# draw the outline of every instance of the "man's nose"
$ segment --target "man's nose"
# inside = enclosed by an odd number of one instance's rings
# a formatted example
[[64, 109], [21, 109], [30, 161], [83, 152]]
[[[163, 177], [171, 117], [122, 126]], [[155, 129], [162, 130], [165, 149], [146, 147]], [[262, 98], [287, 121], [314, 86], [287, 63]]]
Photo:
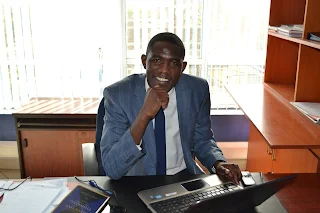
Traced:
[[160, 71], [163, 72], [170, 72], [170, 63], [168, 61], [164, 61], [164, 62], [161, 67]]

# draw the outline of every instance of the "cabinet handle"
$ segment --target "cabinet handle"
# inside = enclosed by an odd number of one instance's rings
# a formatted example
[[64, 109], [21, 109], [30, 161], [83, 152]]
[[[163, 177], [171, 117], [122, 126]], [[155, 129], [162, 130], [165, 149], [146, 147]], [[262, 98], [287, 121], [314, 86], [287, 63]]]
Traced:
[[23, 147], [27, 147], [28, 146], [28, 142], [26, 138], [24, 140], [23, 138], [22, 145]]
[[272, 148], [271, 150], [269, 146], [267, 146], [267, 154], [271, 155], [272, 153]]
[[274, 151], [273, 149], [271, 154], [273, 155], [271, 155], [272, 161], [275, 161], [276, 159], [275, 149]]

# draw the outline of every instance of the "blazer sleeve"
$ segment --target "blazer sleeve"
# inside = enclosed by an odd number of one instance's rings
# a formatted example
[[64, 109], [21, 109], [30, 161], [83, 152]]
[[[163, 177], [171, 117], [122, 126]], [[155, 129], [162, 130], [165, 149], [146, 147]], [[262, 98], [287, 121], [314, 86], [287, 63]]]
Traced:
[[205, 94], [203, 99], [201, 105], [199, 112], [197, 116], [195, 128], [194, 145], [194, 151], [196, 156], [205, 167], [212, 173], [212, 168], [215, 162], [219, 160], [222, 161], [226, 161], [221, 150], [217, 145], [211, 128], [210, 109], [211, 104], [210, 99], [209, 87], [206, 82]]
[[135, 163], [138, 160], [144, 155], [137, 147], [132, 137], [130, 130], [130, 124], [126, 115], [119, 103], [119, 101], [116, 94], [112, 94], [112, 91], [107, 88], [104, 91], [105, 103], [104, 101], [105, 111], [104, 124], [100, 146], [101, 150], [102, 162], [106, 175], [113, 179], [118, 179], [125, 175]]

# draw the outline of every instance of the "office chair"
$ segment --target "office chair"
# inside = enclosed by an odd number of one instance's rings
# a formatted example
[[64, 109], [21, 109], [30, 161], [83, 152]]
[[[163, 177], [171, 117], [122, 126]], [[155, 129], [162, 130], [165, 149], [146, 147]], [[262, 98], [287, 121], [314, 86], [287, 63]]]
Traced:
[[100, 144], [104, 122], [105, 109], [104, 108], [104, 98], [102, 98], [101, 102], [100, 102], [96, 118], [96, 138], [95, 143], [86, 143], [82, 144], [83, 166], [84, 164], [84, 175], [87, 176], [104, 176], [106, 175], [103, 168], [102, 163], [101, 157]]

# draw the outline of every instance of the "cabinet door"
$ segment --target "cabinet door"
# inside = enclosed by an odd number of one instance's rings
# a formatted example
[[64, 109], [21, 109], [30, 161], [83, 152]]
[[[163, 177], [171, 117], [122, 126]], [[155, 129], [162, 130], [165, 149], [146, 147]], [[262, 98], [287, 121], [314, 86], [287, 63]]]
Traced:
[[274, 157], [272, 168], [273, 173], [313, 173], [317, 172], [318, 163], [318, 159], [307, 149], [292, 149], [288, 150], [284, 149], [280, 149], [272, 151], [275, 152]]
[[253, 124], [254, 123], [250, 122], [250, 126], [249, 137], [248, 145], [247, 166], [247, 170], [251, 172], [260, 172], [264, 173], [271, 172], [272, 166], [272, 162], [271, 155], [267, 152], [269, 152], [268, 146], [266, 141], [259, 131], [258, 130]]
[[25, 172], [25, 176], [40, 177], [58, 177], [79, 175], [83, 175], [82, 150], [81, 143], [94, 142], [95, 138], [95, 131], [60, 130], [24, 130], [20, 132], [20, 139], [23, 145], [25, 139], [27, 145], [21, 147], [23, 159], [23, 163]]

